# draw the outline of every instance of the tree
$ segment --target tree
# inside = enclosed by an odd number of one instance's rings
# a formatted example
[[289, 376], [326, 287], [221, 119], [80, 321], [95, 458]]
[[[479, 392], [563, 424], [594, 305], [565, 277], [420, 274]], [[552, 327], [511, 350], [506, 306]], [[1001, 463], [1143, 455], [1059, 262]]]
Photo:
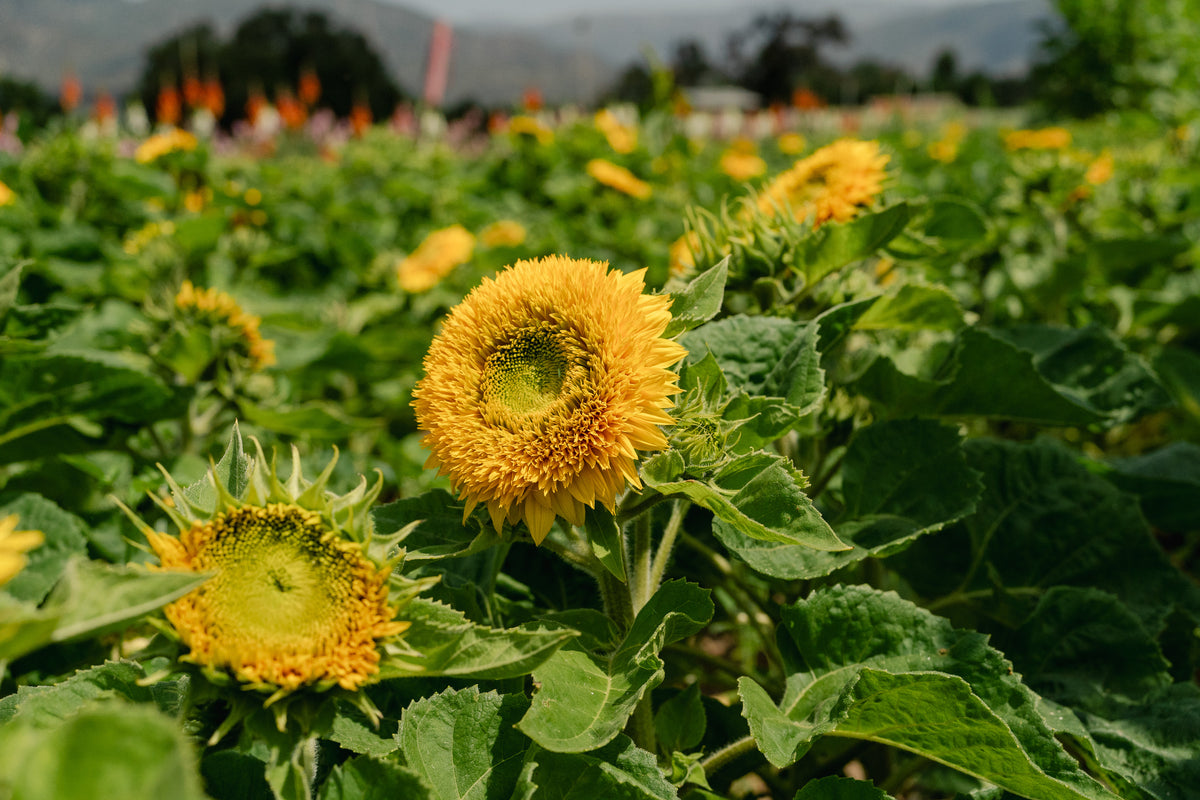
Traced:
[[227, 42], [220, 42], [209, 25], [197, 25], [148, 50], [138, 92], [151, 109], [163, 85], [184, 89], [187, 78], [219, 75], [226, 100], [222, 121], [225, 125], [242, 116], [252, 93], [261, 92], [270, 98], [281, 90], [295, 91], [303, 73], [316, 76], [320, 90], [316, 105], [333, 110], [338, 116], [346, 116], [357, 101], [366, 101], [376, 119], [389, 116], [404, 94], [391, 78], [383, 62], [360, 33], [333, 26], [324, 14], [286, 9], [266, 9], [242, 21]]
[[59, 113], [59, 105], [56, 100], [33, 83], [8, 77], [0, 77], [0, 113], [7, 114], [16, 113], [23, 125], [26, 121], [33, 127], [42, 127], [52, 117]]
[[756, 92], [767, 102], [787, 102], [795, 86], [802, 84], [817, 88], [814, 84], [834, 78], [833, 85], [837, 86], [836, 73], [821, 60], [819, 49], [825, 43], [846, 44], [848, 35], [839, 17], [832, 15], [823, 19], [800, 18], [786, 11], [758, 15], [746, 29], [735, 32], [726, 40], [732, 74], [739, 85]]
[[724, 78], [720, 71], [711, 63], [702, 43], [694, 39], [690, 39], [681, 42], [676, 45], [671, 63], [671, 68], [676, 86], [695, 86], [713, 82], [722, 82]]
[[1040, 99], [1048, 108], [1082, 117], [1114, 109], [1147, 110], [1174, 122], [1200, 113], [1200, 0], [1057, 0], [1056, 5], [1067, 26], [1045, 30], [1042, 56], [1032, 74]]

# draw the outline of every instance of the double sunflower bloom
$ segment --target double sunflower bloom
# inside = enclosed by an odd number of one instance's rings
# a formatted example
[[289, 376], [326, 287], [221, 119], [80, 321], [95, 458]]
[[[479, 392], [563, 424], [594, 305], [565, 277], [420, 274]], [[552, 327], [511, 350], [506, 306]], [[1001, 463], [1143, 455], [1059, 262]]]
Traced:
[[601, 262], [554, 256], [518, 262], [492, 279], [487, 278], [449, 314], [423, 362], [426, 374], [413, 393], [417, 419], [431, 453], [426, 465], [446, 474], [465, 502], [465, 516], [484, 504], [497, 531], [523, 520], [536, 543], [542, 543], [557, 517], [582, 526], [586, 509], [599, 501], [611, 510], [626, 484], [641, 487], [636, 467], [637, 452], [664, 449], [668, 443], [659, 426], [675, 422], [666, 411], [678, 390], [672, 366], [687, 353], [681, 345], [662, 336], [671, 318], [671, 296], [644, 294], [644, 272], [611, 271]]

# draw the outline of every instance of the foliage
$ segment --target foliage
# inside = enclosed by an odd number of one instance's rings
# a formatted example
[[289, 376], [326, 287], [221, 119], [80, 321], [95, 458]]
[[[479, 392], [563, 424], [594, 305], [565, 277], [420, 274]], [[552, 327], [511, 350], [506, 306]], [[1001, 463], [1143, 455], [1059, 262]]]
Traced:
[[[0, 595], [0, 792], [21, 796], [416, 798], [849, 798], [917, 797], [1174, 800], [1194, 794], [1200, 745], [1200, 589], [1195, 581], [1200, 539], [1200, 334], [1195, 133], [1128, 118], [1016, 138], [980, 118], [890, 121], [873, 132], [890, 158], [883, 193], [839, 223], [761, 209], [764, 182], [793, 166], [796, 145], [762, 136], [753, 143], [768, 172], [748, 185], [721, 170], [728, 142], [691, 136], [671, 114], [618, 111], [636, 135], [620, 152], [592, 119], [533, 116], [466, 143], [377, 127], [352, 140], [286, 131], [271, 140], [201, 139], [138, 161], [138, 144], [64, 128], [33, 139], [19, 156], [0, 154], [0, 180], [13, 194], [0, 208], [0, 516], [45, 536]], [[539, 546], [526, 528], [465, 507], [426, 463], [411, 399], [433, 336], [451, 308], [508, 263], [549, 254], [608, 261], [669, 296], [672, 319], [665, 333], [683, 346], [667, 447], [638, 459], [639, 484], [570, 525], [560, 514]], [[285, 496], [324, 510], [391, 576], [404, 637], [379, 641], [379, 669], [362, 688], [300, 689], [280, 707], [251, 685], [201, 679], [161, 609], [202, 586], [208, 574], [155, 570], [167, 523], [242, 496], [252, 484], [258, 498]], [[435, 232], [458, 224], [470, 235], [470, 257], [410, 291], [400, 288], [398, 267]], [[599, 157], [625, 168], [651, 188], [639, 198], [593, 180], [585, 166]], [[242, 431], [320, 477], [315, 490], [242, 440]], [[839, 116], [814, 114], [802, 130], [810, 150], [827, 143]]]

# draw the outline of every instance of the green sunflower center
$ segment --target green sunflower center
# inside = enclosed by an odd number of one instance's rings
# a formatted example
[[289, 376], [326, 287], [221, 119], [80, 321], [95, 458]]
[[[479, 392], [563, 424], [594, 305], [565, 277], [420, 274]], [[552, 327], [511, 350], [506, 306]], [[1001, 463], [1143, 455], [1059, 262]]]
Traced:
[[319, 652], [324, 644], [335, 640], [354, 623], [350, 615], [361, 558], [338, 545], [338, 541], [327, 534], [318, 515], [295, 506], [274, 505], [266, 508], [246, 507], [228, 512], [212, 522], [212, 539], [204, 550], [201, 569], [213, 569], [217, 575], [200, 590], [205, 594], [213, 632], [227, 645], [236, 644], [269, 651]]
[[526, 415], [546, 408], [560, 396], [570, 368], [572, 359], [560, 336], [551, 329], [537, 328], [521, 331], [491, 354], [485, 362], [482, 385], [485, 404], [499, 404], [508, 412], [515, 415]]

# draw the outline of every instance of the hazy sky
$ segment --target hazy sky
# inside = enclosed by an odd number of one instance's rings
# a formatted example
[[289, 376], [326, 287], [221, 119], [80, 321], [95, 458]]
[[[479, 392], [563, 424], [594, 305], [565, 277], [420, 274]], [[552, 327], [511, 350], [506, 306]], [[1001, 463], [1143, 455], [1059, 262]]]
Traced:
[[[453, 23], [468, 24], [503, 22], [514, 23], [545, 22], [583, 16], [636, 12], [653, 13], [693, 13], [709, 11], [735, 11], [740, 9], [784, 6], [801, 13], [807, 8], [822, 13], [840, 4], [829, 0], [696, 0], [386, 0]], [[878, 6], [881, 11], [900, 6], [942, 7], [980, 3], [988, 0], [848, 0], [855, 6]]]

